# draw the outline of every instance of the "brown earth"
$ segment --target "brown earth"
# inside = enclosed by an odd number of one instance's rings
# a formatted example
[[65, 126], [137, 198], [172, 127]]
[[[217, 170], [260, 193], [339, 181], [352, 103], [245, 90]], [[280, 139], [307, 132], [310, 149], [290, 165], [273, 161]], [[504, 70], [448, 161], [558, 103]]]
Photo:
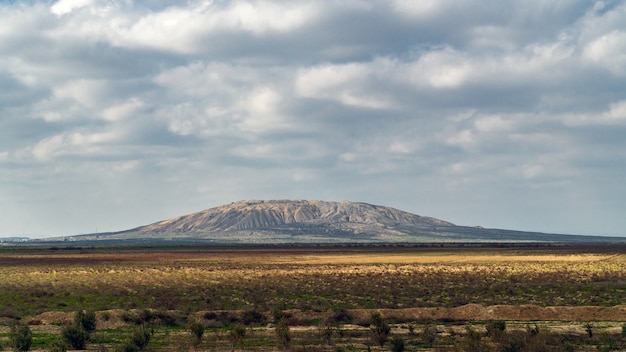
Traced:
[[[626, 305], [622, 305], [610, 307], [586, 306], [579, 307], [563, 306], [544, 307], [533, 305], [521, 305], [517, 306], [509, 305], [484, 306], [475, 304], [470, 304], [452, 308], [416, 308], [394, 309], [359, 309], [347, 310], [355, 324], [368, 324], [372, 312], [379, 312], [383, 318], [399, 321], [480, 321], [496, 320], [517, 321], [626, 321]], [[73, 318], [73, 312], [56, 312], [52, 311], [42, 313], [27, 320], [38, 325], [45, 325], [69, 323]], [[122, 310], [110, 310], [97, 313], [98, 326], [104, 328], [112, 328], [126, 325], [121, 316], [128, 311]], [[291, 321], [305, 325], [314, 320], [323, 320], [331, 316], [332, 312], [319, 312], [291, 310], [286, 312], [291, 317]], [[195, 314], [199, 320], [205, 312], [199, 312]], [[230, 312], [234, 315], [242, 312]]]
[[[378, 309], [382, 317], [403, 320], [449, 320], [474, 321], [497, 320], [526, 321], [552, 321], [556, 320], [571, 321], [626, 321], [626, 305], [622, 305], [611, 307], [583, 306], [579, 307], [561, 306], [544, 307], [533, 305], [521, 305], [517, 306], [509, 305], [484, 306], [475, 304], [470, 304], [452, 308], [417, 308], [395, 309]], [[371, 310], [355, 310], [353, 314], [362, 318], [362, 316], [369, 317]]]

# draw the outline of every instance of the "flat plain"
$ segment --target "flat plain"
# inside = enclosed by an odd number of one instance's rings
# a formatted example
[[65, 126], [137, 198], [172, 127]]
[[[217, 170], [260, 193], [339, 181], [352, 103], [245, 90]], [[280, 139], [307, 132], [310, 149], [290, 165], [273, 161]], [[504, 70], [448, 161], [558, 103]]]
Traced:
[[[34, 348], [45, 349], [63, 325], [71, 322], [73, 313], [83, 309], [97, 312], [98, 328], [87, 349], [115, 349], [122, 337], [136, 325], [149, 324], [155, 333], [150, 349], [250, 350], [261, 351], [277, 349], [274, 325], [282, 318], [286, 319], [293, 338], [288, 349], [329, 351], [344, 350], [390, 350], [392, 337], [403, 341], [406, 350], [472, 350], [468, 338], [478, 334], [479, 350], [498, 350], [517, 344], [529, 350], [532, 336], [541, 335], [547, 350], [597, 350], [603, 348], [623, 348], [626, 311], [626, 247], [603, 245], [443, 245], [343, 246], [318, 246], [99, 248], [90, 247], [18, 248], [0, 249], [0, 343], [8, 344], [9, 326], [15, 321], [30, 325], [34, 333]], [[372, 341], [372, 313], [378, 313], [391, 327], [390, 339], [382, 346]], [[509, 339], [494, 339], [488, 328], [493, 321], [505, 321]], [[199, 322], [206, 330], [204, 337], [195, 343], [187, 327], [193, 322]], [[243, 327], [247, 333], [241, 342], [233, 343], [233, 329]]]

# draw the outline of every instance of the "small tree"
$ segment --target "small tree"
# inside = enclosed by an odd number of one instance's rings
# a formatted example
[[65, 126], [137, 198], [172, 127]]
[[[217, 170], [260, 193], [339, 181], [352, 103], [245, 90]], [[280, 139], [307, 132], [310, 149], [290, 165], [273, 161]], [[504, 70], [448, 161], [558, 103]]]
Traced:
[[74, 324], [79, 327], [82, 327], [83, 330], [88, 333], [94, 332], [96, 329], [97, 321], [96, 316], [94, 311], [86, 311], [80, 310], [75, 313], [74, 320]]
[[428, 323], [424, 327], [421, 336], [422, 341], [427, 345], [432, 346], [437, 338], [437, 336], [438, 332], [436, 327]]
[[370, 321], [370, 328], [372, 332], [374, 341], [379, 344], [382, 348], [388, 339], [391, 330], [388, 324], [384, 321], [379, 313], [375, 312], [376, 313], [372, 313]]
[[481, 352], [485, 351], [486, 347], [484, 343], [481, 339], [481, 335], [470, 326], [466, 326], [466, 334], [463, 340], [462, 344], [463, 351], [472, 352]]
[[593, 325], [590, 323], [586, 323], [584, 327], [587, 334], [590, 339], [593, 338]]
[[233, 329], [228, 332], [228, 337], [231, 344], [231, 350], [233, 351], [237, 348], [235, 347], [239, 347], [243, 350], [244, 343], [244, 339], [246, 335], [246, 329], [243, 325], [236, 324]]
[[198, 346], [201, 343], [205, 328], [201, 323], [197, 322], [194, 322], [189, 325], [189, 328], [192, 334], [195, 338], [195, 342]]
[[22, 325], [18, 326], [13, 324], [10, 331], [9, 337], [11, 345], [14, 351], [23, 352], [29, 350], [32, 344], [32, 332], [27, 325]]
[[333, 336], [336, 329], [337, 328], [328, 322], [325, 323], [319, 326], [319, 334], [322, 339], [329, 345], [333, 345]]
[[134, 329], [132, 334], [126, 342], [122, 345], [117, 347], [116, 350], [118, 352], [137, 352], [141, 351], [146, 348], [151, 338], [153, 331], [146, 328], [142, 325], [143, 326], [136, 326]]
[[281, 349], [286, 350], [290, 348], [291, 344], [291, 333], [289, 327], [288, 322], [286, 318], [282, 318], [277, 325], [275, 330], [277, 339], [277, 346]]

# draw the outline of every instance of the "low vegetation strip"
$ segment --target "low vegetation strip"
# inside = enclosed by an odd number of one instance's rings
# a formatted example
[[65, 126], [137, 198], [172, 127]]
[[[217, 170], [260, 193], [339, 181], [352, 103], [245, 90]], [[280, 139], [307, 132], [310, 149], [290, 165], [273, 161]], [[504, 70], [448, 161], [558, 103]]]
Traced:
[[[0, 323], [0, 351], [9, 349], [27, 351], [32, 347], [36, 350], [61, 351], [72, 349], [106, 351], [175, 351], [190, 350], [235, 351], [274, 351], [278, 350], [299, 351], [478, 351], [483, 352], [522, 351], [622, 351], [626, 346], [626, 324], [616, 321], [594, 320], [611, 309], [604, 307], [540, 307], [532, 306], [516, 307], [467, 305], [448, 309], [427, 308], [366, 310], [362, 309], [319, 312], [292, 310], [262, 312], [254, 310], [240, 311], [207, 311], [188, 314], [178, 311], [132, 310], [113, 310], [97, 312], [47, 312], [17, 321]], [[533, 321], [501, 319], [480, 319], [510, 316], [521, 309]], [[546, 312], [557, 313], [544, 321], [535, 320]], [[555, 321], [563, 311], [573, 320]], [[623, 319], [624, 307], [615, 307]]]
[[[368, 321], [372, 313], [380, 313], [383, 318], [401, 322], [414, 321], [438, 321], [442, 322], [451, 321], [486, 321], [495, 320], [518, 321], [568, 321], [572, 322], [603, 321], [626, 322], [626, 305], [607, 307], [586, 306], [582, 307], [555, 306], [543, 307], [532, 305], [508, 305], [486, 306], [474, 304], [469, 304], [460, 307], [448, 308], [439, 307], [435, 308], [377, 309], [354, 309], [344, 310], [352, 322], [363, 324]], [[140, 310], [122, 310], [118, 309], [104, 311], [96, 313], [101, 322], [100, 326], [112, 328], [136, 323], [136, 320], [127, 318], [131, 316], [138, 316], [145, 313]], [[40, 325], [53, 325], [66, 324], [72, 321], [74, 312], [52, 311], [25, 318], [29, 321], [33, 321]], [[337, 311], [316, 311], [284, 310], [296, 322], [306, 325], [331, 318]], [[231, 311], [204, 311], [196, 312], [195, 316], [199, 319], [205, 316], [217, 316], [224, 314], [245, 320], [245, 315], [252, 311], [239, 310]], [[274, 312], [257, 312], [263, 316], [257, 320], [268, 321], [272, 320]], [[167, 314], [174, 316], [183, 316], [184, 312], [170, 310]], [[153, 314], [165, 314], [159, 312]]]

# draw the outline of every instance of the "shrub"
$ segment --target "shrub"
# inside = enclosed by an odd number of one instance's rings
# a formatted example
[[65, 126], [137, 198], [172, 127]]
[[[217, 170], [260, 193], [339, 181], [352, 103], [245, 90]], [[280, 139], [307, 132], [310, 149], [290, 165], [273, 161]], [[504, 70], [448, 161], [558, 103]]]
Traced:
[[489, 321], [486, 325], [487, 336], [497, 339], [501, 338], [503, 334], [506, 329], [506, 322], [502, 320], [491, 320], [493, 321]]
[[507, 334], [503, 334], [500, 343], [500, 347], [499, 351], [504, 352], [513, 352], [530, 351], [534, 352], [555, 351], [571, 351], [573, 347], [560, 335], [551, 333], [545, 328], [541, 328], [535, 324], [533, 328], [528, 325], [526, 331], [513, 331]]
[[152, 331], [147, 329], [143, 326], [139, 326], [134, 329], [130, 340], [139, 350], [143, 350], [148, 344], [150, 340], [152, 335]]
[[334, 312], [333, 317], [334, 321], [338, 323], [351, 323], [352, 321], [352, 316], [344, 309], [339, 309]]
[[91, 311], [85, 311], [81, 309], [77, 311], [74, 316], [74, 321], [72, 325], [68, 325], [62, 328], [61, 332], [62, 342], [77, 350], [83, 350], [86, 348], [86, 344], [90, 337], [90, 333], [96, 330], [97, 322], [95, 312]]
[[321, 338], [329, 345], [333, 345], [333, 336], [336, 329], [337, 331], [337, 325], [331, 317], [327, 321], [319, 326], [319, 332], [320, 338]]
[[220, 312], [218, 316], [217, 315], [217, 320], [221, 322], [226, 325], [231, 324], [238, 323], [240, 319], [236, 316], [225, 311], [224, 312]]
[[251, 324], [263, 325], [265, 324], [267, 320], [264, 314], [256, 310], [251, 310], [244, 312], [242, 316], [242, 323], [245, 325], [253, 325]]
[[75, 325], [67, 325], [61, 329], [61, 336], [64, 342], [65, 342], [75, 350], [84, 350], [86, 346], [86, 343], [90, 335], [80, 326]]
[[123, 320], [126, 324], [127, 323], [135, 322], [136, 318], [128, 311], [124, 311], [121, 316], [122, 322]]
[[150, 341], [153, 331], [148, 329], [143, 326], [136, 326], [133, 331], [132, 334], [127, 341], [116, 349], [117, 352], [137, 352], [141, 351], [146, 348]]
[[282, 318], [277, 325], [275, 330], [276, 334], [278, 348], [285, 350], [289, 349], [291, 345], [291, 333], [289, 327], [288, 322], [286, 318]]
[[197, 322], [193, 322], [189, 324], [189, 328], [192, 334], [195, 338], [197, 343], [200, 343], [202, 339], [205, 329], [205, 328], [201, 323]]
[[184, 318], [178, 314], [171, 312], [162, 311], [158, 311], [155, 313], [155, 317], [160, 320], [160, 322], [168, 326], [180, 326], [184, 324], [183, 322]]
[[236, 347], [240, 347], [243, 351], [244, 339], [246, 335], [246, 329], [244, 326], [240, 325], [235, 325], [233, 329], [228, 332], [228, 338], [231, 344], [231, 350], [233, 350], [234, 351]]
[[66, 352], [68, 347], [66, 343], [61, 339], [57, 339], [51, 343], [50, 347], [48, 350], [48, 352]]
[[394, 336], [394, 337], [391, 342], [391, 351], [394, 352], [403, 352], [405, 348], [405, 342], [403, 338], [399, 336]]
[[434, 326], [430, 324], [426, 324], [423, 329], [421, 337], [422, 337], [423, 343], [429, 346], [432, 346], [437, 338], [437, 328]]
[[218, 317], [216, 313], [214, 312], [206, 312], [203, 314], [203, 318], [207, 320], [216, 320]]
[[151, 310], [145, 309], [140, 312], [138, 317], [137, 320], [139, 324], [145, 324], [150, 322], [154, 320], [157, 316]]
[[372, 332], [374, 341], [380, 345], [380, 347], [383, 347], [387, 340], [389, 336], [390, 332], [390, 328], [388, 324], [384, 321], [379, 313], [375, 312], [376, 313], [372, 313], [370, 321], [370, 328]]
[[23, 325], [19, 326], [15, 325], [12, 326], [10, 331], [9, 338], [11, 345], [14, 351], [28, 351], [32, 344], [32, 332], [27, 325]]
[[501, 347], [500, 352], [521, 352], [522, 350], [523, 345], [521, 341], [513, 340], [511, 341], [507, 341], [507, 342], [503, 344], [502, 349]]
[[97, 322], [95, 312], [91, 311], [86, 311], [80, 310], [75, 313], [74, 319], [74, 323], [77, 327], [81, 327], [85, 332], [90, 333], [96, 330]]
[[0, 310], [0, 317], [3, 317], [17, 320], [21, 318], [20, 317], [16, 310], [11, 307], [7, 306]]
[[105, 321], [109, 321], [111, 318], [111, 313], [107, 311], [106, 311], [102, 313], [102, 319]]
[[584, 324], [585, 330], [589, 338], [593, 338], [593, 325], [590, 323]]
[[409, 331], [409, 335], [414, 335], [415, 333], [415, 325], [411, 324], [409, 324], [408, 323], [407, 328]]
[[531, 335], [532, 336], [536, 336], [540, 334], [542, 332], [541, 327], [536, 324], [534, 324], [534, 327], [532, 327], [528, 324], [527, 323], [526, 329], [527, 333]]
[[470, 352], [482, 352], [486, 350], [486, 347], [484, 343], [481, 338], [481, 335], [470, 326], [466, 326], [466, 334], [463, 340], [462, 345], [463, 351]]

